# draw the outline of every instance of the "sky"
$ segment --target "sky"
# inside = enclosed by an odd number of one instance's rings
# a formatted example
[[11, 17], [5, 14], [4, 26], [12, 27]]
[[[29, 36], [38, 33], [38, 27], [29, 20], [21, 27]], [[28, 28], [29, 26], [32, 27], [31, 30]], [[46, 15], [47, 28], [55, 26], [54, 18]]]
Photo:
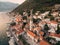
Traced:
[[26, 0], [0, 0], [1, 3], [1, 1], [4, 2], [9, 2], [16, 3], [20, 4], [24, 2]]

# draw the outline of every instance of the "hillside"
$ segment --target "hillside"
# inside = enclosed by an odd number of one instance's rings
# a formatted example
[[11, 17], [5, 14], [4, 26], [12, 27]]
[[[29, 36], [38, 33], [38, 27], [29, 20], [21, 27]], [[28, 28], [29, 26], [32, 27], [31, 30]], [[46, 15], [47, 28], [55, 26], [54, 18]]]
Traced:
[[22, 13], [25, 9], [25, 11], [29, 11], [31, 9], [35, 10], [33, 11], [35, 12], [37, 10], [43, 11], [46, 10], [52, 10], [50, 9], [54, 8], [55, 3], [56, 4], [59, 4], [60, 2], [60, 0], [26, 0], [26, 1], [13, 10], [12, 12], [17, 12]]

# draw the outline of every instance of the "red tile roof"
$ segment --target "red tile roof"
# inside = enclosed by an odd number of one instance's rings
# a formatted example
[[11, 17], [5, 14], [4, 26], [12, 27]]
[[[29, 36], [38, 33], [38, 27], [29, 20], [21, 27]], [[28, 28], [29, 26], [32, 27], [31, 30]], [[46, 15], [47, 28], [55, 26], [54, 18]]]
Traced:
[[16, 25], [15, 24], [14, 29], [19, 30], [20, 30], [20, 25]]
[[32, 30], [34, 30], [39, 31], [43, 28], [41, 27], [37, 27]]
[[31, 35], [33, 37], [37, 36], [33, 33], [34, 32], [29, 31], [26, 32]]
[[60, 34], [52, 33], [50, 33], [50, 36], [52, 36], [60, 38]]
[[35, 39], [39, 39], [39, 37], [37, 36], [35, 36]]
[[57, 24], [57, 22], [55, 21], [50, 21], [50, 23]]
[[17, 31], [16, 34], [20, 34], [25, 31], [21, 30], [19, 31]]
[[44, 32], [40, 31], [40, 35], [44, 35]]
[[21, 21], [21, 17], [17, 15], [15, 18], [16, 23], [17, 22]]
[[43, 40], [41, 42], [40, 40], [40, 45], [51, 45], [49, 43]]
[[40, 40], [43, 40], [43, 36], [40, 35]]

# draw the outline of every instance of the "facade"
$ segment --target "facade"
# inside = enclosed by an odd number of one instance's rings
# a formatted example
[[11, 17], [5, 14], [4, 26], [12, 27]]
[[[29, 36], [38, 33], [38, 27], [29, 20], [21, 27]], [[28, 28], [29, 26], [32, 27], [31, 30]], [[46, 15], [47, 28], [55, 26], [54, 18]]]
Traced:
[[52, 17], [57, 17], [59, 14], [59, 12], [54, 12], [50, 14], [54, 16]]

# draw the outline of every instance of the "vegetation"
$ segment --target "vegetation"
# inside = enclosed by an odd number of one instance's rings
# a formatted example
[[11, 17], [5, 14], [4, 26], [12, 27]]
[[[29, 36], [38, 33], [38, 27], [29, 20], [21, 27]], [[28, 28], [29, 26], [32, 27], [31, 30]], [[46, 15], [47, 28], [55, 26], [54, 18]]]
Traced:
[[24, 11], [28, 11], [32, 9], [33, 9], [33, 13], [34, 12], [38, 10], [42, 12], [53, 9], [54, 8], [54, 4], [60, 3], [60, 0], [26, 0], [25, 2], [20, 5], [15, 9], [11, 12], [17, 12], [22, 13]]
[[13, 22], [9, 25], [14, 26], [17, 24], [14, 22]]
[[56, 33], [59, 34], [60, 34], [60, 29], [59, 24], [58, 24]]
[[60, 45], [60, 41], [59, 41], [54, 45]]
[[24, 45], [30, 45], [30, 44], [26, 42], [26, 41], [21, 34], [20, 36], [19, 34], [18, 38], [22, 41]]
[[44, 30], [47, 31], [49, 30], [49, 28], [47, 24], [44, 25]]
[[[49, 43], [54, 44], [56, 44], [57, 40], [56, 42], [56, 39], [51, 37], [47, 37], [46, 39]], [[53, 42], [55, 43], [52, 43]]]
[[50, 20], [54, 20], [54, 17], [52, 16], [50, 16]]

